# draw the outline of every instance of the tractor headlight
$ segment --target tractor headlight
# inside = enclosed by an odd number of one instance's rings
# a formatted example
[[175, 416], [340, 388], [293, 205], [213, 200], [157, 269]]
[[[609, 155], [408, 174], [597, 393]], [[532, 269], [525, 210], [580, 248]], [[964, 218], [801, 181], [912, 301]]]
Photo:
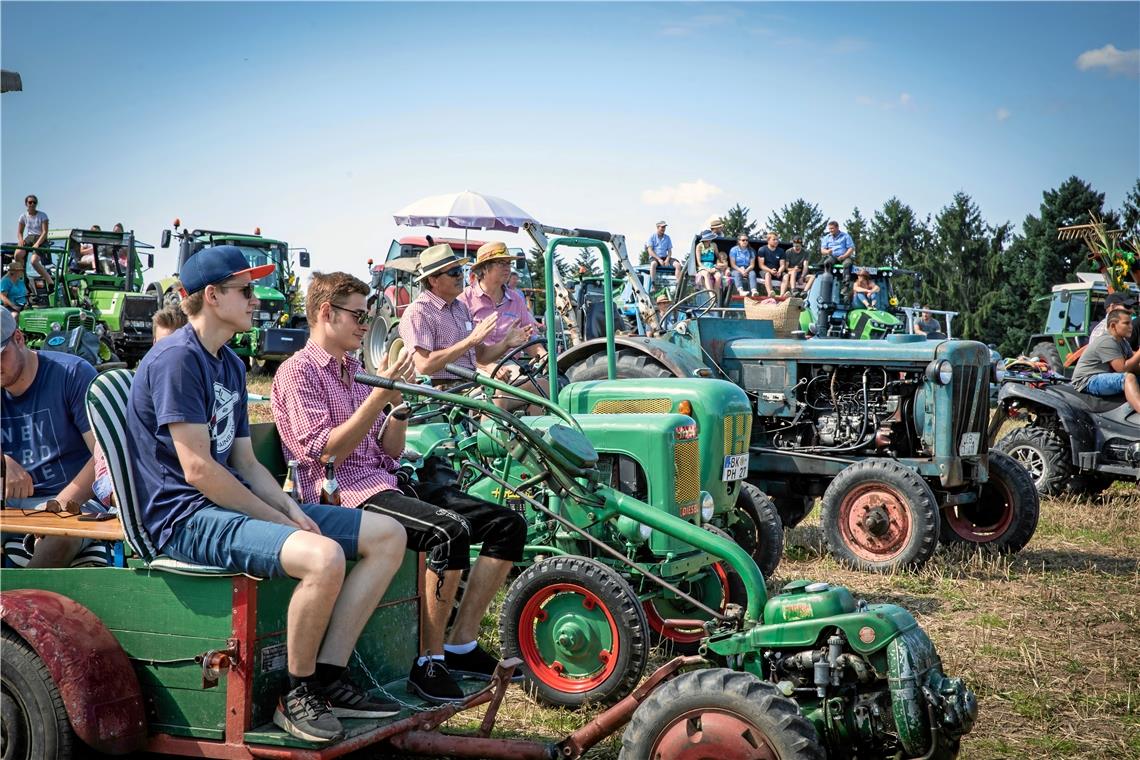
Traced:
[[949, 385], [953, 379], [953, 367], [949, 360], [934, 360], [927, 366], [926, 373], [926, 377], [933, 382], [943, 385]]
[[706, 523], [710, 521], [714, 515], [715, 503], [713, 496], [708, 491], [702, 491], [700, 495], [700, 507], [702, 522]]

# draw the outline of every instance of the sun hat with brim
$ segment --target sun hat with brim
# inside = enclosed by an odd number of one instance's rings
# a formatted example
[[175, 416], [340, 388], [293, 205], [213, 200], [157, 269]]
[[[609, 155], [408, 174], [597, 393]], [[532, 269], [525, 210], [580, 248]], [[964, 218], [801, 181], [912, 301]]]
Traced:
[[715, 240], [718, 236], [710, 230], [703, 233], [700, 238], [701, 242], [709, 242]]
[[193, 255], [185, 262], [179, 275], [183, 292], [188, 296], [202, 290], [209, 285], [216, 284], [242, 274], [248, 274], [253, 281], [274, 272], [277, 266], [270, 264], [251, 267], [247, 258], [237, 246], [224, 245], [206, 248]]
[[6, 347], [17, 327], [15, 319], [7, 309], [0, 308], [0, 348]]
[[449, 244], [437, 244], [423, 250], [419, 257], [419, 272], [415, 281], [422, 281], [428, 277], [442, 273], [456, 266], [469, 263], [468, 259], [456, 255]]
[[490, 242], [484, 244], [478, 249], [474, 263], [474, 268], [478, 268], [483, 265], [501, 260], [507, 261], [512, 260], [517, 260], [523, 257], [512, 255], [504, 242]]

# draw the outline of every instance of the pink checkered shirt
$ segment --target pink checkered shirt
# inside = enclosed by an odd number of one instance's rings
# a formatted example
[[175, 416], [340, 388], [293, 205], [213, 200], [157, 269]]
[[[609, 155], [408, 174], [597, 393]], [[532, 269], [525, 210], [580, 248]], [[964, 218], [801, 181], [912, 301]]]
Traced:
[[[468, 309], [461, 297], [449, 304], [443, 299], [426, 289], [406, 308], [399, 324], [399, 334], [406, 345], [432, 352], [452, 346], [468, 337], [474, 326]], [[476, 366], [474, 349], [470, 349], [452, 362], [474, 371]], [[443, 369], [431, 375], [433, 379], [453, 380], [458, 378]]]
[[[350, 355], [340, 363], [312, 340], [276, 370], [271, 393], [273, 414], [286, 459], [298, 460], [298, 482], [302, 498], [307, 503], [317, 503], [325, 471], [320, 459], [333, 428], [343, 424], [364, 403], [372, 389], [351, 380], [363, 365]], [[382, 413], [372, 425], [364, 439], [346, 458], [336, 463], [336, 474], [343, 506], [357, 507], [376, 492], [397, 488], [396, 479], [391, 471], [397, 464], [382, 449], [376, 440], [385, 417]]]
[[514, 326], [520, 328], [537, 324], [520, 291], [504, 288], [504, 299], [497, 305], [490, 296], [484, 292], [479, 282], [477, 281], [464, 290], [458, 299], [464, 302], [476, 326], [493, 313], [498, 312], [499, 318], [495, 327], [485, 340], [485, 344], [493, 344], [501, 342], [506, 336], [510, 328], [512, 321], [516, 320]]

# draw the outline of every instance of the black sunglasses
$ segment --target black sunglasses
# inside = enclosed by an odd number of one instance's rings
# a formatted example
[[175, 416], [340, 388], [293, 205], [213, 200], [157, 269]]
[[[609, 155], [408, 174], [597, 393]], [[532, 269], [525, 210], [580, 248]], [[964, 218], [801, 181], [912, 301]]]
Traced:
[[353, 315], [354, 320], [357, 324], [362, 325], [370, 324], [373, 320], [373, 316], [364, 310], [352, 310], [335, 304], [329, 303], [330, 307], [347, 313]]
[[454, 267], [442, 273], [445, 275], [453, 277], [462, 277], [463, 272], [462, 267]]
[[218, 284], [214, 286], [220, 290], [237, 289], [246, 300], [251, 300], [254, 296], [254, 287], [252, 283], [248, 283], [243, 286], [235, 285]]

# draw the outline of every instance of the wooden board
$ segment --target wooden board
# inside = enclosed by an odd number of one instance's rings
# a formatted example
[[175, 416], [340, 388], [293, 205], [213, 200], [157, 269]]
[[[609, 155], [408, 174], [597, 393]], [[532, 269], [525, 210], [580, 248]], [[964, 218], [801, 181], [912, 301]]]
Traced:
[[78, 516], [61, 517], [57, 514], [39, 511], [25, 515], [19, 510], [13, 509], [0, 510], [0, 533], [7, 533], [83, 537], [98, 540], [119, 541], [123, 540], [123, 530], [118, 517], [102, 521], [81, 521]]

